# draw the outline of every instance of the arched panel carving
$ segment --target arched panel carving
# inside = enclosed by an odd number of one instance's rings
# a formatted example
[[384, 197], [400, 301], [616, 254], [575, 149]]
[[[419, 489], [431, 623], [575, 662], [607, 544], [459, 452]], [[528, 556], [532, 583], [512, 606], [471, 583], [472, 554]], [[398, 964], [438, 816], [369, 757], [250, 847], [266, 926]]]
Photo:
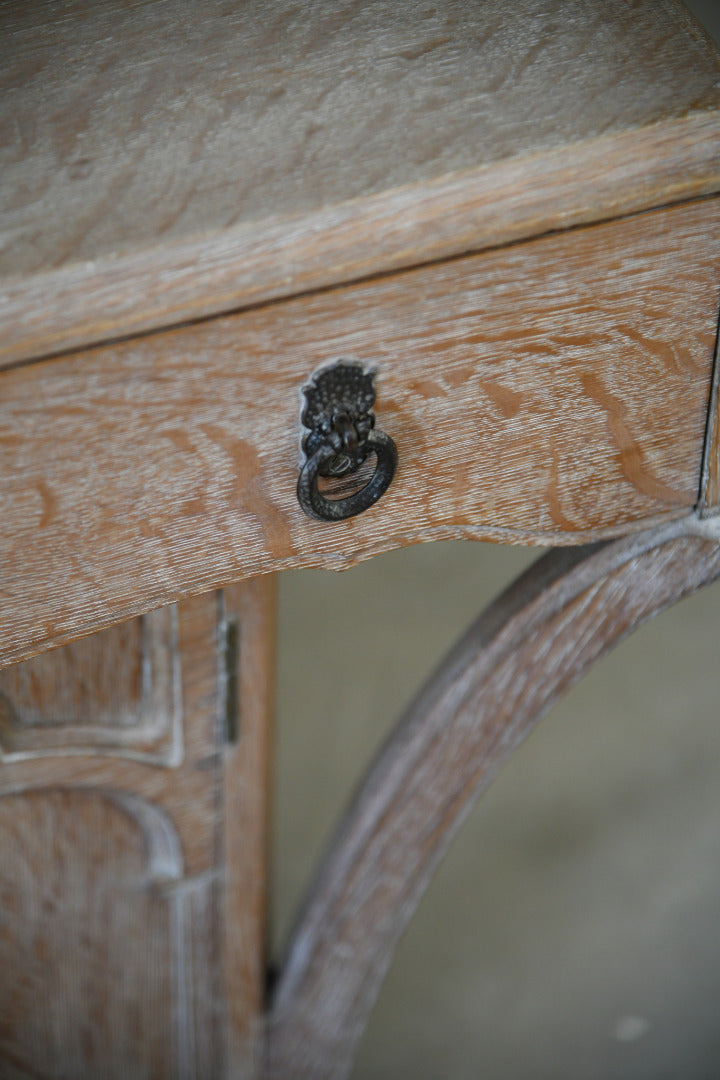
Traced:
[[177, 610], [174, 605], [131, 620], [94, 635], [0, 671], [0, 763], [50, 755], [88, 753], [113, 754], [158, 764], [175, 765], [182, 759], [182, 715]]
[[213, 975], [212, 918], [212, 878], [184, 881], [182, 851], [175, 827], [164, 812], [136, 795], [56, 787], [0, 796], [0, 1007], [0, 1076], [135, 1078], [212, 1076], [215, 1064], [210, 1008]]

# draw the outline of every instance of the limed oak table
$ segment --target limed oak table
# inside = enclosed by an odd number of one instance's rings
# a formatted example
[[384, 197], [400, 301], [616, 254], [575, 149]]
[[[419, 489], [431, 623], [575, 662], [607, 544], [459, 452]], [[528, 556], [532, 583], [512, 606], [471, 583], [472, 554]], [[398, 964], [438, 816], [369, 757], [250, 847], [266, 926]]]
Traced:
[[[720, 574], [720, 446], [714, 361], [720, 280], [720, 63], [707, 36], [679, 4], [664, 2], [403, 3], [203, 4], [202, 15], [178, 1], [73, 3], [2, 6], [2, 148], [0, 404], [3, 617], [0, 623], [0, 1070], [3, 1076], [343, 1077], [396, 943], [465, 810], [556, 697], [636, 624]], [[372, 767], [316, 878], [273, 993], [266, 990], [264, 944], [274, 572], [295, 566], [345, 567], [395, 546], [452, 537], [555, 547], [483, 615], [429, 681]], [[334, 397], [318, 420], [307, 396], [340, 364], [363, 401]]]

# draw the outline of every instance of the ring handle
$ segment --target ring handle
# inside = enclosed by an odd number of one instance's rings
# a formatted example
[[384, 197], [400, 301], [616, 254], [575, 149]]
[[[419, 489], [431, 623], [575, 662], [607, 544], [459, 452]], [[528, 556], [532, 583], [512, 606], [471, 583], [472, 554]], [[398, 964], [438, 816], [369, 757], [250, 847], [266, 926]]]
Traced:
[[[304, 512], [315, 520], [335, 522], [357, 515], [372, 506], [386, 491], [393, 479], [398, 461], [398, 453], [394, 441], [384, 432], [375, 429], [375, 418], [372, 408], [375, 401], [374, 372], [353, 361], [340, 361], [316, 373], [303, 391], [305, 399], [301, 420], [308, 432], [301, 441], [306, 457], [297, 482], [297, 498]], [[329, 499], [320, 492], [318, 485], [319, 477], [344, 477], [353, 475], [373, 452], [376, 457], [376, 465], [371, 477], [361, 488], [345, 498]]]
[[367, 509], [380, 499], [391, 483], [396, 470], [398, 457], [396, 445], [390, 436], [381, 431], [372, 431], [365, 442], [369, 453], [374, 451], [377, 459], [375, 469], [370, 479], [360, 490], [343, 499], [328, 499], [318, 491], [318, 478], [337, 455], [336, 450], [328, 444], [321, 447], [303, 466], [297, 483], [297, 497], [304, 512], [314, 519], [324, 521], [339, 521], [356, 515]]

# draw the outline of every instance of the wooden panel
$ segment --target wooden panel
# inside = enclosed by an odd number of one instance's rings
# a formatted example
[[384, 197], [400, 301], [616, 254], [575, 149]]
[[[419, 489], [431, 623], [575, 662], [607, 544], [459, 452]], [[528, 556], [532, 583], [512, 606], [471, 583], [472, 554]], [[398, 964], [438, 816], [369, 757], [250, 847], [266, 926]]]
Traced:
[[163, 825], [157, 823], [159, 849], [155, 854], [156, 866], [148, 865], [146, 851], [155, 838], [124, 810], [101, 792], [44, 791], [0, 797], [0, 833], [4, 850], [0, 883], [0, 1063], [7, 1061], [20, 1076], [144, 1078], [182, 1074], [172, 1049], [177, 1045], [172, 1014], [178, 991], [172, 986], [176, 937], [171, 900], [154, 887], [182, 874], [176, 853], [166, 846]]
[[53, 651], [0, 671], [0, 762], [47, 754], [111, 753], [157, 763], [178, 764], [182, 757], [182, 711], [177, 634], [177, 612], [172, 606], [121, 624], [76, 643], [73, 647]]
[[[269, 859], [269, 828], [271, 793], [271, 720], [273, 704], [275, 641], [275, 581], [272, 575], [229, 588], [224, 593], [222, 624], [226, 631], [235, 627], [228, 638], [228, 667], [237, 666], [236, 714], [231, 723], [230, 739], [223, 755], [223, 821], [225, 876], [224, 914], [222, 923], [223, 993], [227, 1011], [227, 1077], [250, 1076], [261, 1072], [265, 1031], [266, 955]], [[232, 694], [226, 704], [232, 706]]]
[[[0, 438], [4, 512], [0, 529], [5, 618], [0, 629], [0, 658], [16, 659], [185, 595], [288, 566], [319, 565], [342, 568], [379, 551], [425, 539], [463, 537], [567, 544], [612, 535], [687, 511], [697, 501], [720, 281], [720, 203], [708, 200], [472, 257], [3, 373], [0, 379]], [[310, 522], [299, 509], [295, 495], [300, 443], [299, 390], [317, 366], [349, 355], [377, 367], [378, 421], [398, 444], [401, 465], [389, 493], [367, 513], [338, 525]]]
[[[171, 645], [183, 712], [182, 754], [174, 763], [107, 755], [102, 739], [69, 757], [60, 744], [43, 748], [42, 753], [9, 755], [0, 764], [0, 1073], [3, 1077], [134, 1076], [185, 1078], [226, 1075], [253, 1078], [259, 1061], [264, 984], [264, 912], [268, 690], [272, 674], [273, 595], [270, 581], [234, 588], [226, 600], [214, 593], [179, 605]], [[33, 671], [31, 700], [46, 725], [52, 717], [51, 693], [60, 684], [60, 704], [79, 703], [112, 730], [113, 697], [118, 701], [119, 721], [129, 701], [138, 702], [136, 651], [144, 633], [140, 623], [73, 644], [28, 665]], [[28, 675], [7, 670], [2, 685], [27, 694]], [[108, 678], [109, 663], [93, 674], [91, 660], [111, 647], [116, 669]], [[236, 628], [233, 658], [224, 634], [231, 620]]]
[[545, 231], [719, 190], [720, 68], [711, 43], [683, 9], [669, 0], [606, 0], [601, 6], [591, 0], [464, 3], [452, 0], [436, 5], [324, 1], [305, 8], [290, 0], [242, 6], [219, 0], [204, 4], [202, 20], [190, 18], [180, 0], [127, 5], [120, 0], [76, 0], [59, 7], [50, 1], [2, 6], [0, 128], [5, 132], [0, 230], [3, 236], [3, 352], [6, 362], [179, 321]]

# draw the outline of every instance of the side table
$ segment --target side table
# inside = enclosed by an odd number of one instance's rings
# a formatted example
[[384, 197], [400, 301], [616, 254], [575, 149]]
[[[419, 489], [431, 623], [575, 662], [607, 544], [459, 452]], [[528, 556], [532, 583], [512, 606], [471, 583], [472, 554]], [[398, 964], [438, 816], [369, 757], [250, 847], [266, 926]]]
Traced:
[[[214, 0], [194, 15], [178, 0], [92, 3], [5, 5], [0, 115], [9, 134], [3, 167], [0, 377], [3, 609], [0, 631], [0, 1070], [3, 1076], [198, 1076], [343, 1077], [399, 936], [468, 807], [555, 699], [639, 622], [720, 575], [720, 443], [715, 359], [720, 291], [720, 61], [712, 43], [679, 3], [524, 0], [516, 5], [320, 3], [303, 8], [284, 0], [244, 8]], [[424, 687], [369, 772], [314, 882], [272, 997], [265, 993], [264, 929], [275, 572], [295, 566], [346, 567], [396, 546], [451, 537], [554, 546], [479, 619]]]

